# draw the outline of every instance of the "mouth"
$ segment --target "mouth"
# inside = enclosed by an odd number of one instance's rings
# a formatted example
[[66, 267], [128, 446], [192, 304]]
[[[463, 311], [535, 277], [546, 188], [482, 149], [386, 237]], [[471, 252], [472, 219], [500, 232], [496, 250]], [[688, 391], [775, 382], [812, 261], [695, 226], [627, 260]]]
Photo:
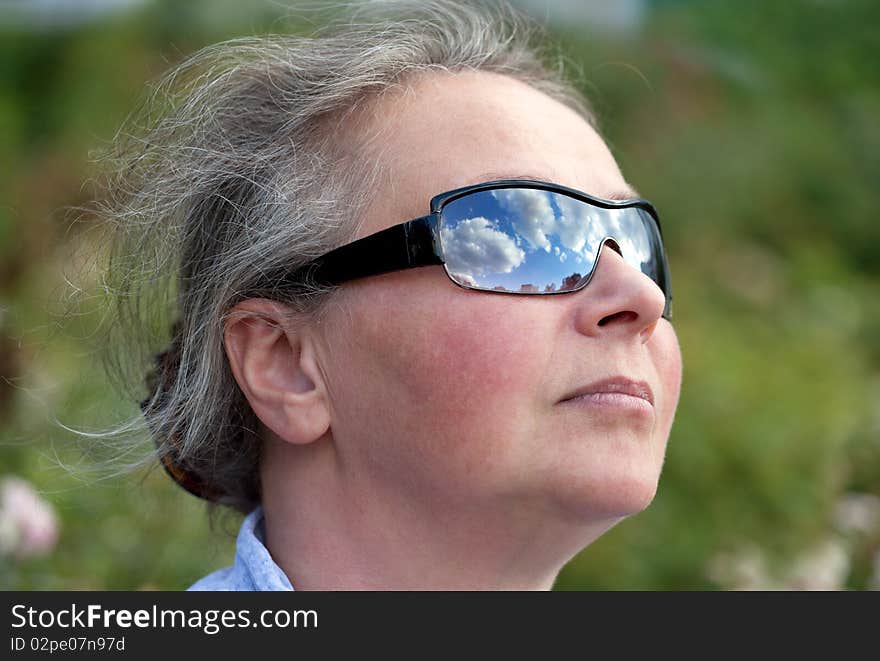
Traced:
[[[644, 381], [631, 379], [623, 376], [617, 376], [597, 381], [579, 388], [565, 396], [560, 403], [576, 400], [586, 400], [601, 403], [625, 403], [631, 399], [641, 400], [641, 407], [648, 403], [653, 409], [654, 401], [654, 396], [650, 385]], [[629, 402], [635, 404], [639, 402]]]

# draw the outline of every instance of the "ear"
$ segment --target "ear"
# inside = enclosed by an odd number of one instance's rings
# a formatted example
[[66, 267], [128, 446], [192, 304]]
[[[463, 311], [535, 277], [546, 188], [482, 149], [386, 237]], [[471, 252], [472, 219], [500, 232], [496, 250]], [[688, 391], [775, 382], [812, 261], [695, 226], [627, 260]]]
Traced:
[[281, 439], [293, 444], [305, 444], [317, 440], [329, 429], [330, 417], [327, 390], [316, 360], [314, 341], [306, 328], [291, 328], [285, 323], [288, 318], [284, 304], [265, 299], [248, 299], [234, 306], [224, 329], [224, 347], [235, 379], [257, 417]]

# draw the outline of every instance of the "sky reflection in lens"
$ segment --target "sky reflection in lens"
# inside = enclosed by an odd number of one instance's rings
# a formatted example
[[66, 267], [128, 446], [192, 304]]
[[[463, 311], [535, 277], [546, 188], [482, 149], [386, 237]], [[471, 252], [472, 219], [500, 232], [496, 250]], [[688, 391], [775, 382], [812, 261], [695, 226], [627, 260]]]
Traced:
[[659, 242], [653, 220], [647, 212], [639, 208], [603, 209], [560, 193], [530, 188], [509, 188], [475, 192], [447, 203], [442, 212], [441, 237], [447, 269], [452, 277], [462, 284], [505, 291], [550, 292], [574, 287], [592, 271], [601, 241], [608, 237], [614, 238], [620, 247], [624, 260], [657, 282], [659, 271]]

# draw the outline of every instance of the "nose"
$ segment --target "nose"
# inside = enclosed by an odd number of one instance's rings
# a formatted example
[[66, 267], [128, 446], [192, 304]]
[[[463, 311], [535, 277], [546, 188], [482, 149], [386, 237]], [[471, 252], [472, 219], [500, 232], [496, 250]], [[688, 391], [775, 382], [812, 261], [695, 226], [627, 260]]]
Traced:
[[625, 261], [616, 242], [608, 240], [602, 248], [598, 261], [590, 281], [586, 287], [575, 294], [579, 302], [576, 320], [577, 331], [590, 336], [617, 335], [621, 337], [636, 336], [643, 343], [650, 339], [665, 308], [665, 295], [658, 285], [649, 277]]

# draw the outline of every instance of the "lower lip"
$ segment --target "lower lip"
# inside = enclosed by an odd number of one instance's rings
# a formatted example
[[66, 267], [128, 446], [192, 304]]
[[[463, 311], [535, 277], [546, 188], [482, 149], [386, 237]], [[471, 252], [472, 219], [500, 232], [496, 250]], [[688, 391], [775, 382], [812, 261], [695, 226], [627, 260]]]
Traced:
[[602, 392], [582, 395], [561, 402], [564, 404], [582, 407], [609, 409], [616, 409], [622, 411], [627, 411], [650, 414], [654, 413], [654, 407], [648, 400], [635, 396], [617, 392]]

